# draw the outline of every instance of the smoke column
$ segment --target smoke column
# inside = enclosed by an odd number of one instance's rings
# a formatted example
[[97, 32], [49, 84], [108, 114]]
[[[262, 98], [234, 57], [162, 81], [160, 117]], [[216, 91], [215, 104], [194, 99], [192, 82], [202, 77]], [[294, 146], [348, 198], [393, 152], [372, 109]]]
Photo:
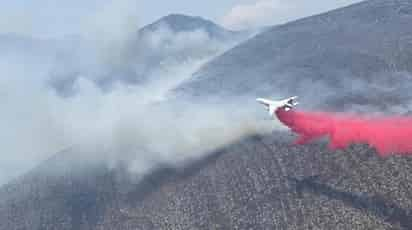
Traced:
[[281, 122], [288, 127], [295, 133], [299, 135], [298, 139], [295, 142], [295, 144], [304, 144], [316, 139], [323, 137], [328, 137], [330, 142], [329, 147], [334, 150], [344, 148], [351, 144], [360, 143], [366, 143], [375, 148], [379, 155], [383, 157], [393, 154], [412, 154], [412, 118], [404, 117], [369, 117], [358, 115], [353, 115], [319, 112], [312, 112], [278, 109], [275, 114]]

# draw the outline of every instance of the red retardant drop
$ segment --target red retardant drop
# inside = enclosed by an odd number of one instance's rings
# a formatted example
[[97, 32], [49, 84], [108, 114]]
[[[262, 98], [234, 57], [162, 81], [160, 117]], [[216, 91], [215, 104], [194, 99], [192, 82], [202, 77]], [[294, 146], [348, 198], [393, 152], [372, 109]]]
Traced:
[[292, 110], [278, 109], [275, 114], [281, 122], [288, 127], [299, 136], [295, 143], [298, 144], [304, 144], [321, 137], [329, 137], [329, 147], [334, 150], [344, 148], [351, 144], [360, 143], [366, 143], [376, 148], [379, 155], [384, 157], [393, 154], [408, 154], [412, 155], [412, 118], [404, 117], [369, 117], [358, 115], [351, 115], [321, 112], [309, 112]]

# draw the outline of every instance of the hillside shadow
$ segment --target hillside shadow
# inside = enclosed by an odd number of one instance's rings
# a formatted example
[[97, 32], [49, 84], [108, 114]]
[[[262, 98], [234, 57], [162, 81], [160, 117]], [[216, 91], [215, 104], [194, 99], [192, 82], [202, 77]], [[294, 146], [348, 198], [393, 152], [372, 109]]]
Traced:
[[406, 210], [402, 208], [393, 202], [389, 201], [383, 197], [378, 195], [372, 195], [342, 191], [325, 184], [317, 182], [318, 175], [301, 179], [293, 178], [287, 178], [290, 182], [294, 183], [297, 194], [302, 198], [305, 192], [320, 196], [325, 196], [331, 200], [337, 200], [342, 202], [346, 205], [359, 210], [373, 215], [393, 225], [400, 225], [404, 229], [412, 229], [412, 215]]

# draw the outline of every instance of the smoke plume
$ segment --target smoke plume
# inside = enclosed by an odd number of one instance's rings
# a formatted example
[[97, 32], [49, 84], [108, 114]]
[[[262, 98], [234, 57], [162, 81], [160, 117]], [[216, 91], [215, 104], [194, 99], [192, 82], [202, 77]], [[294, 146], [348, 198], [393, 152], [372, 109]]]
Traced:
[[[103, 161], [111, 167], [115, 167], [122, 162], [126, 162], [130, 172], [142, 175], [159, 165], [167, 165], [177, 167], [189, 161], [197, 159], [214, 150], [240, 138], [251, 134], [268, 132], [275, 127], [257, 122], [254, 109], [242, 103], [242, 107], [237, 106], [241, 101], [226, 100], [219, 105], [201, 103], [194, 101], [172, 101], [167, 98], [168, 92], [187, 79], [203, 64], [232, 46], [233, 42], [218, 41], [208, 36], [204, 31], [198, 30], [191, 32], [175, 33], [169, 29], [162, 29], [146, 35], [143, 40], [136, 40], [136, 26], [132, 31], [130, 23], [116, 23], [114, 32], [102, 40], [97, 32], [95, 38], [91, 31], [86, 38], [79, 37], [52, 40], [54, 42], [40, 41], [27, 37], [19, 43], [6, 43], [8, 53], [0, 53], [0, 101], [2, 105], [2, 116], [0, 120], [2, 151], [0, 158], [0, 185], [34, 167], [57, 152], [71, 146], [79, 160]], [[162, 65], [153, 66], [158, 60], [162, 60]], [[150, 49], [141, 49], [151, 43]], [[164, 39], [169, 45], [164, 49]], [[109, 25], [104, 32], [112, 30]], [[143, 77], [144, 81], [134, 80]], [[196, 49], [201, 44], [202, 50]], [[151, 71], [143, 71], [149, 67]]]

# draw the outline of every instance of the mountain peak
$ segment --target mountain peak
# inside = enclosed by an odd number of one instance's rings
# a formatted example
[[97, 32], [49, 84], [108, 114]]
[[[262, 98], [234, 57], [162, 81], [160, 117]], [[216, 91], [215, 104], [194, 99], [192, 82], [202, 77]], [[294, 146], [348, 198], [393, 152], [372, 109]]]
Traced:
[[219, 26], [211, 21], [209, 20], [204, 19], [200, 17], [191, 16], [180, 14], [170, 14], [166, 16], [161, 18], [152, 24], [150, 25], [158, 26], [165, 25], [169, 26], [170, 29], [177, 32], [181, 32], [195, 30], [201, 28], [205, 29], [205, 28], [224, 29]]
[[167, 21], [184, 20], [195, 20], [200, 21], [214, 23], [209, 20], [203, 18], [199, 16], [194, 16], [182, 14], [173, 13], [168, 15], [167, 15], [159, 19], [159, 21], [162, 20]]
[[142, 28], [141, 32], [145, 33], [146, 32], [152, 32], [160, 29], [165, 27], [176, 33], [186, 32], [190, 32], [198, 30], [202, 30], [206, 32], [209, 36], [217, 38], [226, 38], [236, 33], [235, 32], [227, 30], [221, 26], [211, 21], [198, 16], [192, 16], [180, 14], [170, 14], [165, 16], [154, 22]]

